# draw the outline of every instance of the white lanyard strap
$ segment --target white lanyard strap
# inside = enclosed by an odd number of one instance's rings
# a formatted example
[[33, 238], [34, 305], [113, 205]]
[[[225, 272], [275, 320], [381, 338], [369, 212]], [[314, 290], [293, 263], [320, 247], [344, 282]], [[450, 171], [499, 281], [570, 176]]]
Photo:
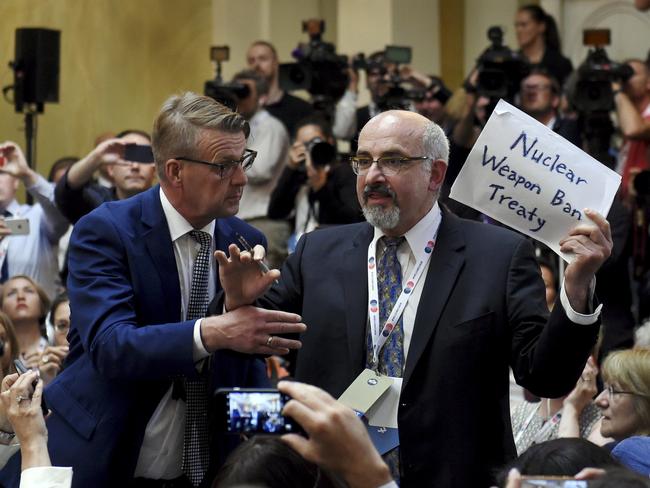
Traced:
[[434, 234], [432, 239], [428, 240], [416, 250], [416, 263], [406, 283], [402, 283], [402, 291], [382, 328], [380, 330], [379, 304], [376, 259], [376, 244], [377, 240], [373, 240], [368, 247], [368, 277], [369, 315], [370, 327], [373, 349], [373, 366], [377, 367], [379, 353], [402, 315], [414, 289], [423, 274], [435, 246], [441, 219], [441, 213], [439, 210], [434, 217]]

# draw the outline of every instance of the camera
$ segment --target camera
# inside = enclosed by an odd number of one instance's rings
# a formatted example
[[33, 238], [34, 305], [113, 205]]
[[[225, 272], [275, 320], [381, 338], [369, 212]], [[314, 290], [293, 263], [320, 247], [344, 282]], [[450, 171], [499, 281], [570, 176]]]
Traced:
[[325, 30], [325, 21], [317, 19], [311, 19], [303, 22], [302, 27], [303, 32], [307, 32], [309, 36], [309, 43], [300, 43], [291, 54], [296, 59], [296, 63], [284, 63], [279, 66], [279, 83], [282, 89], [288, 91], [304, 89], [311, 94], [315, 108], [327, 111], [333, 108], [334, 103], [345, 93], [349, 79], [347, 72], [348, 64], [348, 57], [337, 54], [334, 44], [323, 41], [322, 36]]
[[311, 158], [312, 165], [315, 167], [322, 167], [332, 163], [336, 159], [337, 155], [336, 147], [321, 138], [317, 137], [306, 143], [306, 148]]
[[204, 94], [212, 98], [236, 112], [239, 99], [247, 98], [250, 94], [250, 90], [248, 86], [244, 84], [235, 82], [233, 83], [223, 83], [221, 72], [222, 68], [221, 63], [229, 60], [229, 46], [226, 45], [222, 46], [212, 46], [210, 52], [210, 58], [217, 64], [215, 80], [207, 80], [204, 85]]
[[611, 85], [612, 81], [626, 82], [633, 75], [633, 71], [631, 67], [625, 64], [618, 63], [610, 60], [603, 46], [610, 44], [610, 29], [588, 29], [583, 32], [583, 44], [591, 47], [585, 60], [577, 70], [577, 81], [570, 100], [577, 110], [584, 113], [601, 112], [608, 112], [614, 108], [614, 100]]
[[503, 45], [503, 30], [497, 26], [491, 26], [486, 33], [491, 44], [481, 55], [477, 61], [478, 81], [476, 89], [478, 94], [495, 100], [501, 98], [512, 101], [519, 89], [520, 83], [530, 71], [528, 63], [516, 52]]
[[[375, 101], [380, 111], [384, 111], [392, 109], [400, 109], [407, 110], [411, 108], [412, 101], [419, 100], [425, 96], [423, 90], [413, 90], [401, 77], [399, 73], [399, 64], [410, 64], [412, 57], [412, 48], [405, 46], [396, 46], [390, 45], [385, 47], [384, 56], [384, 64], [382, 68], [385, 77], [378, 82], [385, 85], [387, 89]], [[369, 65], [368, 70], [373, 68]]]
[[235, 434], [282, 434], [301, 431], [300, 427], [290, 418], [282, 416], [282, 410], [289, 398], [277, 390], [271, 389], [257, 389], [234, 388], [230, 389], [220, 389], [215, 393], [221, 430], [228, 433]]

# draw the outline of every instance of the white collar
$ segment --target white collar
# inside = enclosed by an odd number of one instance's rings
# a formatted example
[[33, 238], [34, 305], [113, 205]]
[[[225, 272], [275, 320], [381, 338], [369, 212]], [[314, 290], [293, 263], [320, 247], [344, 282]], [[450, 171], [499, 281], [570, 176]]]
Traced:
[[[177, 211], [169, 201], [161, 186], [159, 193], [163, 211], [167, 222], [172, 242], [185, 235], [194, 229], [192, 225]], [[214, 236], [215, 222], [214, 219], [200, 230]]]
[[[436, 218], [441, 211], [437, 201], [436, 201], [429, 212], [409, 230], [404, 235], [411, 250], [420, 248], [423, 242], [429, 240], [437, 233], [437, 229], [435, 227]], [[374, 234], [373, 243], [386, 234], [380, 229], [374, 226]]]

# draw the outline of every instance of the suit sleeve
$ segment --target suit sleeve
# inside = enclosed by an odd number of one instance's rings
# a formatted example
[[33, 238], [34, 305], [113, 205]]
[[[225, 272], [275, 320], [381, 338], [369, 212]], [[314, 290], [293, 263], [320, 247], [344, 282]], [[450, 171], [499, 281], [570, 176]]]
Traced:
[[511, 333], [511, 364], [516, 379], [519, 384], [539, 396], [547, 398], [556, 398], [564, 395], [573, 389], [577, 380], [596, 341], [600, 321], [592, 325], [580, 325], [570, 322], [558, 298], [548, 321], [545, 302], [541, 299], [545, 294], [538, 266], [534, 256], [532, 246], [529, 241], [523, 239], [514, 252], [508, 274], [507, 295], [507, 307]]
[[[133, 282], [139, 279], [138, 293], [155, 288], [146, 286], [155, 271], [141, 263], [146, 256], [138, 256], [127, 252], [123, 239], [129, 239], [125, 233], [119, 231], [106, 206], [80, 220], [76, 226], [70, 242], [68, 286], [71, 304], [73, 328], [78, 332], [82, 344], [98, 371], [107, 378], [135, 380], [140, 379], [160, 379], [179, 374], [193, 377], [197, 374], [193, 364], [192, 352], [194, 320], [177, 323], [167, 323], [151, 324], [143, 323], [136, 312], [136, 290]], [[161, 296], [153, 299], [162, 302], [171, 298]]]

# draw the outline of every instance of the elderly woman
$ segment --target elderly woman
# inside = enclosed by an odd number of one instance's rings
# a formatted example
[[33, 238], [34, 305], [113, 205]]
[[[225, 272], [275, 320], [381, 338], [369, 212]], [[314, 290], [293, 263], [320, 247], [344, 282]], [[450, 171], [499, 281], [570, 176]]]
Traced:
[[638, 348], [627, 350], [617, 351], [610, 354], [603, 363], [602, 372], [605, 388], [596, 399], [596, 403], [602, 410], [603, 417], [601, 432], [604, 436], [620, 441], [628, 437], [636, 435], [650, 435], [650, 348]]
[[603, 363], [602, 374], [606, 389], [596, 398], [597, 405], [601, 408], [603, 416], [601, 431], [602, 435], [613, 438], [617, 442], [611, 453], [629, 467], [646, 475], [650, 474], [650, 413], [650, 348], [637, 348], [612, 352]]

